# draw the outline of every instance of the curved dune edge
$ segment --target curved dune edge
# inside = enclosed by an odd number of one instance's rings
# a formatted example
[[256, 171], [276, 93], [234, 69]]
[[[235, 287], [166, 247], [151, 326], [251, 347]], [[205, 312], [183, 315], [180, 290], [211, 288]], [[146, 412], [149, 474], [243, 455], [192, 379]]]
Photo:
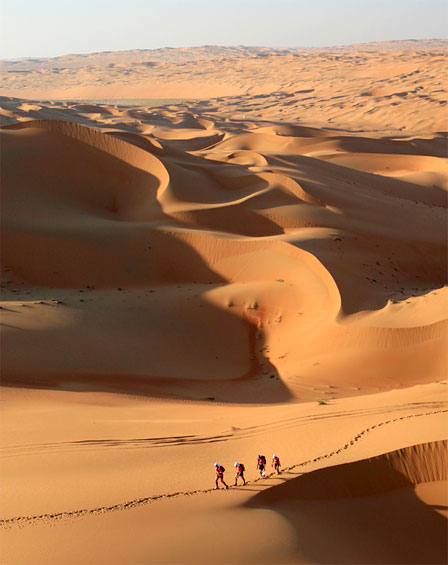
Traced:
[[158, 178], [160, 183], [159, 191], [166, 187], [169, 179], [167, 171], [159, 159], [143, 149], [135, 145], [130, 144], [114, 136], [105, 135], [97, 130], [77, 123], [60, 120], [32, 120], [28, 121], [1, 127], [4, 130], [20, 130], [28, 128], [36, 128], [45, 130], [54, 134], [66, 136], [96, 148], [117, 158], [136, 168], [152, 174]]
[[422, 483], [448, 480], [448, 440], [443, 440], [415, 445], [363, 460], [316, 470], [259, 493], [251, 500], [250, 504], [272, 504], [284, 500], [298, 499], [313, 500], [351, 498], [375, 495], [402, 488], [412, 487]]

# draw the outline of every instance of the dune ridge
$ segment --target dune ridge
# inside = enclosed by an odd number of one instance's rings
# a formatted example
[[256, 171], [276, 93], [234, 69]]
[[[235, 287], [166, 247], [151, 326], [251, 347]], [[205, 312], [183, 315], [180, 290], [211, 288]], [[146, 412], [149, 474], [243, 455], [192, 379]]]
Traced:
[[448, 441], [447, 440], [416, 445], [394, 451], [375, 457], [351, 463], [328, 467], [303, 475], [298, 478], [262, 492], [256, 498], [256, 503], [267, 503], [271, 500], [313, 499], [311, 500], [371, 496], [398, 489], [417, 485], [428, 482], [446, 481], [448, 479], [447, 456]]
[[49, 58], [26, 58], [2, 60], [2, 65], [5, 69], [30, 70], [45, 67], [56, 67], [67, 69], [87, 65], [99, 65], [108, 63], [112, 65], [142, 62], [174, 62], [206, 59], [211, 58], [228, 58], [237, 56], [242, 57], [256, 56], [261, 57], [271, 54], [277, 54], [332, 51], [330, 52], [377, 51], [431, 50], [435, 51], [448, 49], [448, 39], [421, 39], [419, 40], [401, 40], [365, 43], [340, 46], [332, 46], [317, 48], [276, 48], [241, 46], [209, 46], [178, 48], [140, 49], [79, 54], [70, 54]]

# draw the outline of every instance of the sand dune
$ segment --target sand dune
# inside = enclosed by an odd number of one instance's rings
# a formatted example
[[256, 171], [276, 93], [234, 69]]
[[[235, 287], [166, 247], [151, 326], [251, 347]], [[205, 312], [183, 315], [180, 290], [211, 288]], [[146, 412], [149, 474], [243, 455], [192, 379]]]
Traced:
[[[446, 506], [426, 506], [424, 502], [431, 504], [435, 497], [447, 495], [447, 441], [413, 446], [369, 459], [314, 471], [259, 493], [247, 503], [248, 507], [274, 508], [289, 521], [297, 531], [300, 554], [321, 563], [445, 563], [447, 550], [446, 527]], [[327, 544], [318, 544], [324, 534]]]
[[263, 492], [255, 497], [253, 504], [268, 504], [273, 501], [305, 499], [329, 499], [370, 496], [403, 488], [414, 487], [423, 483], [443, 481], [447, 481], [448, 477], [447, 460], [447, 440], [432, 443], [416, 445], [381, 455], [374, 458], [327, 468], [312, 472]]

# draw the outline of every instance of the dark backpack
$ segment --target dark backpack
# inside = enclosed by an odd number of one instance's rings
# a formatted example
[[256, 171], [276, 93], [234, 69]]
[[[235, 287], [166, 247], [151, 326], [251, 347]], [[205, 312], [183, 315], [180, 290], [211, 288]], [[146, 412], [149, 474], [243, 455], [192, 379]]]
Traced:
[[225, 472], [225, 468], [222, 466], [220, 466], [219, 469], [221, 473], [224, 473]]
[[245, 468], [243, 464], [240, 464], [240, 472], [244, 472], [245, 470]]
[[265, 464], [266, 466], [266, 459], [264, 455], [263, 457], [262, 455], [261, 460], [264, 466]]

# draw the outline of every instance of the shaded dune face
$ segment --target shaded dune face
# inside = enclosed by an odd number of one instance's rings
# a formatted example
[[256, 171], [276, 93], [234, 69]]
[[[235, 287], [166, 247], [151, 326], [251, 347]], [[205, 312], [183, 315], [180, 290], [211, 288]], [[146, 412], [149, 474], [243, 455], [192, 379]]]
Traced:
[[276, 503], [282, 500], [320, 500], [339, 499], [371, 496], [403, 488], [412, 487], [429, 482], [446, 481], [448, 477], [448, 440], [426, 443], [404, 448], [372, 458], [317, 470], [306, 474], [264, 491], [254, 497], [250, 503], [257, 504], [265, 504]]
[[[438, 139], [399, 141], [342, 136], [318, 129], [275, 125], [249, 129], [239, 124], [220, 124], [187, 112], [100, 107], [92, 119], [72, 108], [60, 107], [60, 114], [72, 120], [38, 120], [12, 124], [2, 129], [2, 244], [4, 305], [3, 320], [3, 376], [9, 382], [54, 384], [81, 382], [86, 386], [186, 396], [235, 399], [230, 383], [238, 382], [240, 400], [313, 399], [324, 390], [331, 397], [426, 382], [445, 377], [446, 303], [446, 236], [444, 183], [424, 183], [424, 174], [445, 176]], [[418, 182], [410, 182], [406, 171], [419, 174]]]
[[416, 445], [360, 461], [317, 470], [268, 489], [256, 495], [246, 504], [246, 508], [268, 508], [283, 517], [294, 530], [296, 547], [292, 562], [340, 564], [374, 563], [425, 564], [445, 563], [447, 550], [446, 519], [440, 512], [446, 512], [447, 473], [447, 440]]

